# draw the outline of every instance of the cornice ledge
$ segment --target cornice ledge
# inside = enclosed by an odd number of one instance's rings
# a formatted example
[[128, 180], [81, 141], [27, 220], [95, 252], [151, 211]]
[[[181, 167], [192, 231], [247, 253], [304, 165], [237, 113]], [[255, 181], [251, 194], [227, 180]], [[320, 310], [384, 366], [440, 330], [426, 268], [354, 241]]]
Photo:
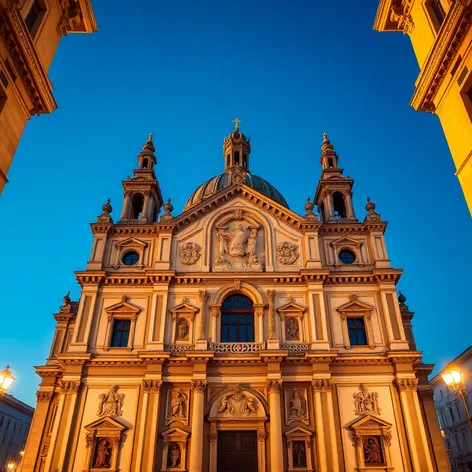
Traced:
[[58, 364], [53, 365], [35, 366], [34, 367], [35, 371], [40, 378], [49, 377], [53, 377], [62, 376], [64, 371], [64, 368]]
[[306, 360], [311, 364], [329, 364], [337, 358], [338, 354], [337, 352], [317, 351], [311, 351], [306, 352]]
[[319, 282], [324, 283], [327, 279], [330, 273], [330, 270], [319, 270], [301, 269], [300, 272], [301, 277], [302, 277], [304, 282], [307, 283]]
[[[37, 54], [30, 35], [20, 14], [19, 7], [19, 2], [12, 0], [3, 0], [0, 4], [3, 8], [5, 13], [2, 29], [2, 34], [6, 38], [10, 38], [6, 42], [13, 58], [15, 58], [15, 62], [33, 103], [34, 108], [29, 112], [33, 115], [37, 115], [41, 113], [49, 113], [58, 108], [52, 93], [52, 85], [42, 64]], [[2, 22], [2, 16], [0, 11], [0, 25]]]
[[333, 365], [340, 366], [360, 366], [383, 365], [388, 365], [389, 361], [385, 354], [381, 353], [382, 354], [375, 354], [371, 355], [367, 354], [339, 354], [332, 362]]
[[70, 365], [84, 365], [88, 363], [92, 358], [92, 354], [81, 354], [65, 353], [63, 354], [56, 354], [56, 358], [59, 365], [63, 368]]
[[97, 286], [100, 285], [107, 275], [107, 273], [103, 271], [76, 271], [75, 273], [77, 281], [82, 288], [87, 285]]
[[453, 59], [472, 22], [472, 15], [471, 0], [461, 0], [453, 3], [440, 30], [437, 38], [417, 79], [417, 86], [409, 105], [418, 111], [435, 112], [434, 98]]
[[377, 283], [392, 282], [396, 284], [399, 280], [402, 274], [403, 270], [401, 269], [395, 269], [391, 268], [389, 269], [372, 269], [372, 273]]
[[417, 351], [390, 351], [385, 354], [390, 363], [395, 364], [405, 364], [415, 366], [421, 363], [422, 359], [422, 353]]
[[105, 234], [109, 233], [111, 228], [113, 228], [113, 223], [97, 222], [93, 223], [89, 223], [93, 234]]

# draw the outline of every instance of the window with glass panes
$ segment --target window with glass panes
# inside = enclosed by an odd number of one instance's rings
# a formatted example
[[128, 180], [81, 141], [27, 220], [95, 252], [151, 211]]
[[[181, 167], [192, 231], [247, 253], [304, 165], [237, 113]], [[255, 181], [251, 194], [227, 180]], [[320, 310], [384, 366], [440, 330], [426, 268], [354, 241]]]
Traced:
[[254, 342], [254, 311], [252, 301], [246, 296], [239, 294], [235, 294], [226, 298], [223, 303], [221, 313], [221, 342]]
[[30, 9], [24, 20], [27, 27], [30, 33], [34, 36], [34, 30], [37, 30], [36, 26], [39, 21], [40, 17], [42, 17], [43, 9], [41, 5], [39, 0], [34, 0], [33, 4], [32, 4]]
[[360, 345], [367, 345], [367, 341], [366, 334], [364, 319], [363, 317], [355, 317], [353, 318], [347, 318], [347, 324], [350, 344], [351, 346]]
[[127, 347], [129, 338], [130, 327], [131, 321], [126, 319], [124, 320], [118, 319], [114, 321], [112, 334], [111, 347]]

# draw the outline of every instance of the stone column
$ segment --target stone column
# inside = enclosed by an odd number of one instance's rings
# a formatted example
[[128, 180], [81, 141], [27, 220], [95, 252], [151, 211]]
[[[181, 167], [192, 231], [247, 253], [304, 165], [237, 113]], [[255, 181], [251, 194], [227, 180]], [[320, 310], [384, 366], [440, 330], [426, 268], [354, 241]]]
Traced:
[[212, 428], [208, 434], [210, 445], [209, 468], [209, 472], [217, 472], [217, 442], [218, 436], [216, 428], [216, 425], [213, 429], [213, 425], [212, 424]]
[[434, 470], [431, 460], [425, 431], [418, 400], [417, 391], [418, 380], [415, 378], [408, 378], [398, 379], [397, 377], [396, 382], [400, 397], [400, 402], [405, 422], [406, 430], [412, 463], [414, 472], [421, 472], [424, 470]]
[[204, 410], [205, 392], [207, 381], [205, 380], [192, 380], [193, 404], [191, 428], [191, 447], [189, 465], [189, 470], [193, 472], [203, 472], [203, 437], [204, 415]]
[[141, 222], [145, 221], [145, 222], [149, 221], [148, 214], [149, 205], [150, 201], [149, 192], [145, 192], [144, 195], [144, 200], [142, 212], [140, 219]]
[[325, 434], [323, 419], [323, 413], [321, 399], [321, 391], [324, 387], [326, 380], [324, 379], [314, 379], [312, 382], [312, 386], [314, 398], [315, 428], [315, 435], [319, 468], [318, 469], [319, 472], [328, 472], [326, 456], [327, 457], [326, 451]]
[[324, 406], [328, 417], [327, 427], [328, 433], [328, 449], [330, 453], [331, 463], [331, 470], [340, 470], [339, 464], [338, 449], [338, 444], [336, 436], [336, 430], [334, 414], [333, 401], [331, 389], [332, 389], [332, 384], [330, 380], [324, 380], [324, 385], [321, 389], [324, 402]]
[[282, 430], [281, 405], [280, 392], [282, 383], [282, 379], [269, 379], [267, 382], [267, 387], [269, 395], [270, 415], [270, 444], [271, 466], [271, 472], [284, 472], [283, 453]]
[[[141, 427], [137, 441], [137, 452], [135, 466], [135, 471], [138, 472], [142, 471], [144, 445], [147, 433], [147, 426], [149, 422], [149, 445], [146, 451], [147, 463], [148, 468], [154, 469], [156, 446], [157, 426], [159, 415], [159, 403], [162, 384], [162, 380], [147, 379], [143, 379], [143, 400], [141, 414]], [[149, 412], [149, 405], [151, 402], [151, 409]]]
[[207, 290], [199, 290], [200, 308], [200, 318], [198, 335], [196, 337], [196, 350], [206, 350], [208, 346], [207, 342], [205, 318], [206, 314], [206, 303], [209, 298], [209, 294]]
[[266, 294], [267, 296], [269, 306], [268, 311], [268, 336], [267, 349], [280, 349], [280, 344], [278, 339], [277, 341], [277, 336], [275, 318], [274, 299], [275, 301], [275, 290], [267, 290]]
[[214, 306], [210, 308], [212, 323], [211, 342], [216, 344], [217, 340], [217, 320], [221, 313], [220, 308], [219, 306], [216, 307]]

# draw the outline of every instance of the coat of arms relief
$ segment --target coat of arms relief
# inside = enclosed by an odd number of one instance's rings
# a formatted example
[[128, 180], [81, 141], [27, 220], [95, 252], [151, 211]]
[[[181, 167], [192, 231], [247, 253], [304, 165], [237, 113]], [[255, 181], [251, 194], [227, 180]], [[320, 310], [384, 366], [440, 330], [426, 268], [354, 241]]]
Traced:
[[216, 250], [217, 254], [213, 266], [213, 271], [220, 272], [237, 271], [241, 272], [258, 271], [262, 271], [262, 265], [263, 253], [258, 252], [259, 247], [262, 243], [262, 238], [257, 236], [261, 233], [260, 226], [256, 222], [251, 219], [245, 217], [242, 210], [239, 209], [234, 211], [233, 215], [226, 219], [216, 226], [216, 237], [217, 243]]

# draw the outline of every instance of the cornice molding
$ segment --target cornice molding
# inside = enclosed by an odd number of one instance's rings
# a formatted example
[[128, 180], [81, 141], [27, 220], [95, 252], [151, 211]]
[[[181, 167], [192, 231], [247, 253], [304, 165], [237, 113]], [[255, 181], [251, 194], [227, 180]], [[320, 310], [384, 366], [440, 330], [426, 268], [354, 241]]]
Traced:
[[433, 101], [440, 86], [456, 54], [472, 23], [472, 9], [470, 0], [462, 0], [453, 2], [431, 51], [420, 72], [417, 82], [417, 86], [409, 105], [418, 111], [422, 111], [435, 112], [435, 106]]

